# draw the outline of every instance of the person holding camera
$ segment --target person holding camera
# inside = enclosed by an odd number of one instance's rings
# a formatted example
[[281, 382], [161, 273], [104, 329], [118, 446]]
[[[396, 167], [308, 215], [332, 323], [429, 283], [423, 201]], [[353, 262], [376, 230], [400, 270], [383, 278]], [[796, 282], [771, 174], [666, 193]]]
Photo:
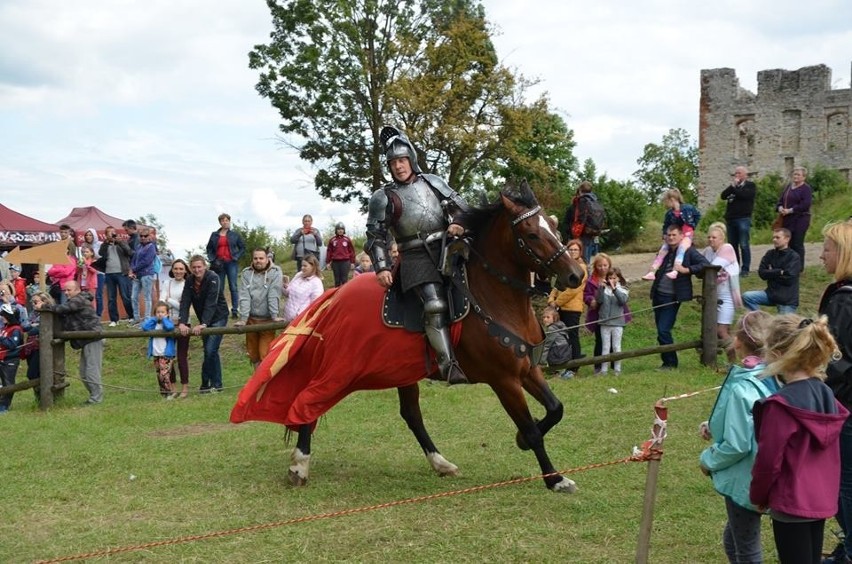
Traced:
[[105, 258], [105, 266], [104, 271], [108, 297], [108, 309], [110, 321], [109, 327], [115, 327], [120, 319], [117, 305], [117, 293], [120, 294], [128, 319], [132, 319], [134, 310], [131, 298], [132, 282], [128, 275], [130, 270], [130, 260], [134, 253], [126, 242], [119, 239], [115, 228], [109, 225], [105, 230], [105, 240], [99, 250], [99, 255]]
[[748, 179], [748, 169], [744, 166], [737, 166], [734, 173], [734, 179], [730, 185], [722, 191], [720, 198], [726, 201], [725, 221], [728, 241], [733, 248], [737, 261], [740, 266], [740, 276], [746, 277], [749, 273], [751, 260], [750, 243], [750, 231], [756, 194], [756, 185]]

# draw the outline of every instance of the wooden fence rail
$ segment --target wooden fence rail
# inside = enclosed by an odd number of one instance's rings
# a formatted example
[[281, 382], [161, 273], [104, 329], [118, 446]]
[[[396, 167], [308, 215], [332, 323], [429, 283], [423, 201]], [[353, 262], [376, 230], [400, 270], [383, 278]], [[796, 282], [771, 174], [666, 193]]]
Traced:
[[[38, 386], [40, 390], [40, 409], [45, 410], [51, 408], [55, 400], [62, 396], [67, 385], [65, 363], [65, 343], [71, 339], [87, 339], [98, 338], [111, 339], [148, 338], [154, 336], [180, 336], [177, 331], [158, 331], [122, 330], [105, 332], [93, 331], [64, 331], [59, 329], [54, 312], [41, 312], [40, 337], [40, 374], [52, 376], [18, 383], [13, 386], [0, 388], [0, 395], [27, 389]], [[645, 348], [571, 361], [559, 367], [572, 369], [586, 365], [688, 349], [701, 349], [701, 363], [715, 368], [719, 344], [716, 331], [717, 307], [716, 277], [720, 267], [710, 266], [703, 271], [702, 292], [701, 334], [698, 340]], [[287, 324], [282, 321], [263, 324], [206, 328], [201, 331], [201, 335], [236, 335], [284, 328]]]

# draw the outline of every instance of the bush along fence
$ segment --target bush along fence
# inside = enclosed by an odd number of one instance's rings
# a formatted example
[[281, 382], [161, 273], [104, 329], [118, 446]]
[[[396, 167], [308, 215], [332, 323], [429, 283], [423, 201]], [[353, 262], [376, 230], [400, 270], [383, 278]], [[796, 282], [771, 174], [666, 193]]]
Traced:
[[[0, 388], [0, 396], [36, 387], [40, 389], [39, 406], [43, 411], [51, 408], [56, 400], [62, 397], [67, 386], [65, 361], [66, 343], [71, 339], [90, 339], [94, 338], [113, 339], [131, 338], [144, 339], [154, 336], [180, 336], [177, 331], [153, 331], [143, 332], [132, 330], [102, 332], [94, 331], [62, 331], [53, 312], [41, 312], [40, 337], [40, 354], [39, 358], [41, 378], [19, 382], [14, 385]], [[698, 339], [661, 346], [647, 347], [605, 355], [574, 360], [555, 367], [562, 369], [573, 369], [583, 366], [674, 351], [693, 349], [700, 350], [700, 362], [707, 366], [716, 367], [719, 342], [716, 330], [717, 318], [717, 296], [716, 277], [721, 267], [711, 265], [704, 269], [702, 275], [702, 292], [697, 298], [701, 304], [701, 331]], [[205, 328], [200, 335], [243, 335], [247, 333], [284, 328], [287, 324], [282, 322], [236, 327]]]

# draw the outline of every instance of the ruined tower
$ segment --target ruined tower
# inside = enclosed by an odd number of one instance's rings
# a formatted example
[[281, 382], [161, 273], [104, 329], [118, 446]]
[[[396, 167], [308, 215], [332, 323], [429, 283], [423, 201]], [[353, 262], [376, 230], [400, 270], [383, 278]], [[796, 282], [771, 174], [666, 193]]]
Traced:
[[757, 95], [741, 87], [735, 71], [729, 68], [702, 70], [699, 121], [699, 204], [703, 210], [715, 204], [722, 190], [729, 185], [734, 168], [741, 165], [747, 167], [753, 179], [771, 172], [788, 176], [794, 166], [821, 165], [838, 170], [849, 180], [852, 167], [852, 153], [850, 123], [850, 110], [852, 106], [852, 89], [831, 89], [831, 70], [823, 64], [792, 71], [778, 69], [759, 71]]

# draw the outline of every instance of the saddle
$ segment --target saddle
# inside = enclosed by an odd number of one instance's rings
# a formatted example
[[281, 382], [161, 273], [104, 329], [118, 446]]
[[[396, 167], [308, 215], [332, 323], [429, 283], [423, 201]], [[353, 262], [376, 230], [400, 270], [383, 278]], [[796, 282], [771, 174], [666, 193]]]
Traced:
[[[467, 257], [467, 247], [465, 243], [445, 246], [441, 261], [441, 268], [445, 278], [443, 286], [449, 304], [448, 313], [449, 324], [463, 319], [470, 310], [470, 303], [462, 288], [467, 288], [467, 279], [466, 266], [464, 261]], [[383, 322], [387, 327], [396, 328], [401, 328], [414, 332], [425, 332], [422, 302], [413, 289], [403, 293], [399, 284], [395, 283], [385, 293], [382, 310]]]

